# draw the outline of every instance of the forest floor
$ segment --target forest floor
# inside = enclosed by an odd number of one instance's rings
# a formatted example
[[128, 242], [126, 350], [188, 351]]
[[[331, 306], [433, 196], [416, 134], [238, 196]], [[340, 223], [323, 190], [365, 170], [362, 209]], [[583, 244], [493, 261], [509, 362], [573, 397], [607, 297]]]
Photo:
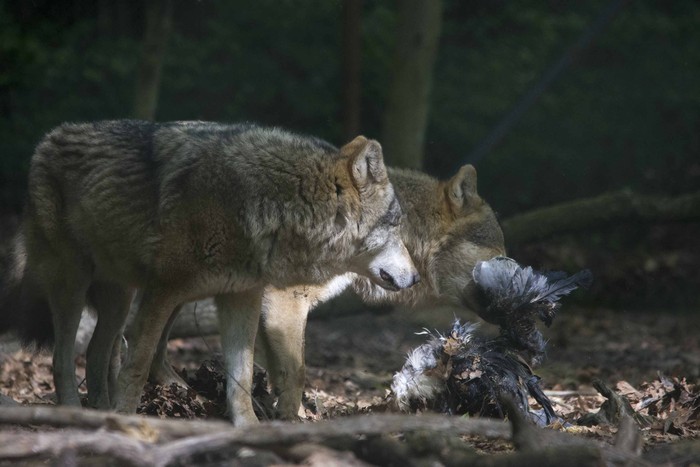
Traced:
[[[536, 371], [558, 414], [572, 425], [582, 415], [597, 411], [605, 399], [592, 388], [592, 380], [599, 379], [629, 399], [632, 405], [642, 413], [656, 415], [660, 422], [642, 430], [646, 450], [661, 444], [697, 437], [700, 432], [700, 343], [697, 336], [700, 328], [700, 316], [696, 313], [670, 315], [649, 311], [627, 311], [568, 307], [564, 306], [551, 328], [544, 331], [548, 341], [547, 359]], [[307, 422], [356, 414], [396, 411], [389, 390], [393, 373], [400, 369], [409, 350], [425, 342], [425, 336], [415, 334], [425, 329], [447, 332], [455, 315], [451, 309], [419, 310], [396, 310], [387, 311], [366, 311], [335, 317], [327, 313], [318, 319], [310, 319], [307, 331], [307, 375], [304, 404]], [[50, 354], [19, 351], [0, 353], [0, 392], [23, 404], [52, 404], [54, 400]], [[201, 405], [191, 392], [149, 387], [140, 408], [140, 412], [165, 417], [198, 418], [224, 418], [220, 405]], [[169, 347], [171, 363], [191, 378], [204, 361], [218, 359], [220, 348], [216, 336], [172, 340]], [[480, 452], [488, 453], [514, 450], [510, 442], [474, 438], [469, 440]], [[575, 434], [612, 442], [617, 427], [601, 426], [578, 429]], [[268, 406], [266, 387], [258, 387], [259, 401]], [[84, 359], [78, 357], [80, 375], [84, 374]], [[216, 374], [216, 363], [206, 367]], [[489, 333], [489, 325], [482, 325], [482, 331]]]

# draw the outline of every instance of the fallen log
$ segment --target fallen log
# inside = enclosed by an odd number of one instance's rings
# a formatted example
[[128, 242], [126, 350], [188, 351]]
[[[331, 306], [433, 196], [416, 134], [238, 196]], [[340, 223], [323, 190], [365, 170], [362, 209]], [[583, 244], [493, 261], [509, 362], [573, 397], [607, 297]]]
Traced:
[[219, 335], [218, 320], [216, 312], [216, 307], [212, 298], [209, 298], [184, 304], [175, 321], [169, 335], [170, 339], [185, 337]]
[[[33, 460], [41, 460], [50, 459], [54, 460], [54, 465], [77, 465], [76, 459], [90, 457], [93, 461], [101, 458], [117, 461], [118, 465], [139, 467], [155, 465], [154, 452], [148, 444], [124, 434], [100, 431], [96, 432], [89, 432], [74, 429], [66, 431], [3, 433], [0, 448], [0, 461], [4, 462], [9, 461], [15, 463], [27, 463]], [[102, 462], [103, 466], [108, 463]]]
[[[183, 442], [155, 445], [134, 439], [126, 435], [101, 431], [89, 433], [85, 431], [73, 429], [59, 432], [30, 432], [3, 434], [3, 443], [0, 447], [0, 462], [27, 463], [50, 460], [59, 465], [81, 465], [85, 460], [97, 465], [114, 464], [132, 467], [164, 467], [170, 465], [193, 465], [200, 462], [216, 463], [237, 458], [244, 465], [267, 465], [271, 462], [259, 463], [250, 457], [262, 457], [277, 464], [293, 462], [308, 464], [308, 460], [314, 460], [316, 465], [399, 465], [409, 467], [417, 465], [423, 465], [407, 445], [390, 438], [372, 439], [357, 442], [351, 449], [334, 449], [323, 444], [303, 443], [289, 447], [272, 447], [268, 450], [252, 449], [238, 443], [212, 444], [204, 437], [186, 438]], [[448, 466], [468, 465], [501, 467], [512, 466], [529, 466], [542, 467], [562, 465], [563, 461], [579, 466], [597, 466], [603, 463], [599, 451], [592, 448], [573, 448], [560, 446], [537, 452], [526, 452], [495, 456], [482, 455], [472, 452], [444, 450], [433, 453], [433, 458]]]
[[642, 195], [625, 190], [617, 192], [606, 193], [595, 197], [580, 199], [526, 212], [506, 219], [502, 222], [502, 227], [507, 244], [511, 246], [545, 238], [564, 233], [581, 231], [615, 223], [636, 221], [645, 223], [656, 222], [700, 221], [700, 192], [675, 197]]

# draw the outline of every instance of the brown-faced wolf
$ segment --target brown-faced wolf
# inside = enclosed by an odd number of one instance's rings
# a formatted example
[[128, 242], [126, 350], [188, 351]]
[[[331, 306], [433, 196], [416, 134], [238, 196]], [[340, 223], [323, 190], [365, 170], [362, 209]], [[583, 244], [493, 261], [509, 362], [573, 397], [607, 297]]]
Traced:
[[[28, 202], [1, 311], [6, 327], [21, 320], [30, 334], [52, 319], [54, 338], [54, 376], [59, 403], [79, 405], [73, 356], [75, 336], [82, 309], [88, 302], [97, 312], [98, 320], [87, 354], [87, 380], [89, 405], [132, 413], [137, 406], [159, 340], [170, 317], [182, 303], [206, 296], [216, 297], [229, 381], [229, 409], [236, 425], [256, 420], [249, 395], [253, 368], [253, 350], [265, 285], [283, 289], [298, 284], [321, 284], [350, 270], [389, 290], [406, 289], [418, 281], [418, 274], [398, 233], [402, 212], [386, 172], [379, 143], [360, 136], [339, 150], [320, 140], [269, 128], [196, 122], [154, 123], [135, 121], [109, 121], [62, 125], [44, 137], [31, 160]], [[126, 335], [128, 355], [119, 370], [120, 339], [133, 291], [142, 290], [140, 306]], [[30, 318], [32, 312], [50, 308], [50, 317]]]
[[[440, 181], [416, 171], [389, 169], [388, 174], [404, 212], [404, 218], [401, 224], [401, 236], [422, 278], [420, 284], [407, 290], [391, 293], [385, 291], [368, 280], [351, 273], [337, 276], [321, 286], [309, 284], [284, 288], [268, 287], [264, 290], [262, 326], [258, 338], [258, 356], [267, 370], [278, 396], [277, 411], [282, 418], [294, 419], [300, 407], [305, 379], [304, 348], [304, 336], [307, 314], [318, 304], [351, 287], [366, 301], [414, 304], [421, 302], [440, 303], [479, 309], [476, 290], [471, 274], [476, 263], [505, 253], [504, 241], [501, 229], [491, 208], [478, 194], [476, 172], [472, 166], [466, 165], [448, 181]], [[151, 372], [152, 378], [164, 382], [177, 381], [164, 359], [167, 340], [164, 335]]]

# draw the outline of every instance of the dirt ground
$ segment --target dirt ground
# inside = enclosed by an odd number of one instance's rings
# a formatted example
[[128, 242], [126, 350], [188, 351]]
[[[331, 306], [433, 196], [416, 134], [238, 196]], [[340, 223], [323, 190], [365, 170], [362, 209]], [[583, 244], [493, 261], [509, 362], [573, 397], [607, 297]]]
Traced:
[[[597, 411], [604, 399], [591, 387], [593, 379], [600, 379], [639, 407], [651, 398], [658, 398], [682, 385], [686, 399], [693, 399], [682, 423], [676, 421], [676, 428], [646, 427], [643, 432], [647, 446], [696, 437], [700, 431], [700, 399], [696, 389], [700, 376], [700, 344], [697, 337], [700, 324], [699, 314], [681, 314], [673, 317], [653, 311], [626, 311], [569, 307], [564, 306], [551, 328], [544, 331], [548, 341], [548, 355], [542, 366], [537, 370], [558, 414], [572, 424], [581, 415]], [[425, 341], [425, 336], [415, 334], [425, 329], [446, 332], [456, 314], [452, 309], [417, 310], [396, 309], [388, 311], [363, 311], [336, 317], [330, 312], [310, 321], [307, 330], [307, 377], [305, 395], [306, 419], [310, 421], [361, 413], [396, 411], [389, 395], [392, 375], [402, 367], [407, 352]], [[33, 354], [21, 350], [0, 355], [0, 392], [23, 404], [53, 403], [53, 387], [50, 372], [50, 355], [43, 353]], [[221, 351], [216, 337], [196, 337], [170, 341], [170, 360], [178, 370], [189, 370], [191, 375], [204, 361]], [[179, 397], [159, 388], [149, 388], [141, 408], [142, 412], [166, 416], [189, 417], [222, 417], [221, 411], [213, 410], [193, 411], [187, 403], [174, 401]], [[615, 429], [611, 428], [585, 428], [583, 435], [612, 439]], [[483, 451], [490, 452], [513, 449], [509, 443], [475, 442]], [[660, 417], [671, 417], [672, 408], [656, 408]], [[485, 323], [480, 329], [485, 333], [493, 332]], [[461, 320], [477, 319], [462, 312]], [[84, 359], [78, 358], [82, 378]], [[180, 394], [180, 398], [191, 399], [194, 394]]]

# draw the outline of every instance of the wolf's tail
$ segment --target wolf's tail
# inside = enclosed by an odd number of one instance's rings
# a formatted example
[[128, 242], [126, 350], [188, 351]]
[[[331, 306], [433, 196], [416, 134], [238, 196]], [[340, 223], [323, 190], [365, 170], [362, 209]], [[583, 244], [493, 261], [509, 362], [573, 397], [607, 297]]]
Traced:
[[21, 228], [13, 240], [13, 245], [7, 262], [7, 266], [0, 280], [0, 335], [9, 332], [14, 332], [24, 345], [34, 344], [40, 347], [46, 347], [51, 345], [54, 339], [51, 315], [49, 304], [38, 283], [33, 278], [26, 261], [26, 251], [24, 237]]

